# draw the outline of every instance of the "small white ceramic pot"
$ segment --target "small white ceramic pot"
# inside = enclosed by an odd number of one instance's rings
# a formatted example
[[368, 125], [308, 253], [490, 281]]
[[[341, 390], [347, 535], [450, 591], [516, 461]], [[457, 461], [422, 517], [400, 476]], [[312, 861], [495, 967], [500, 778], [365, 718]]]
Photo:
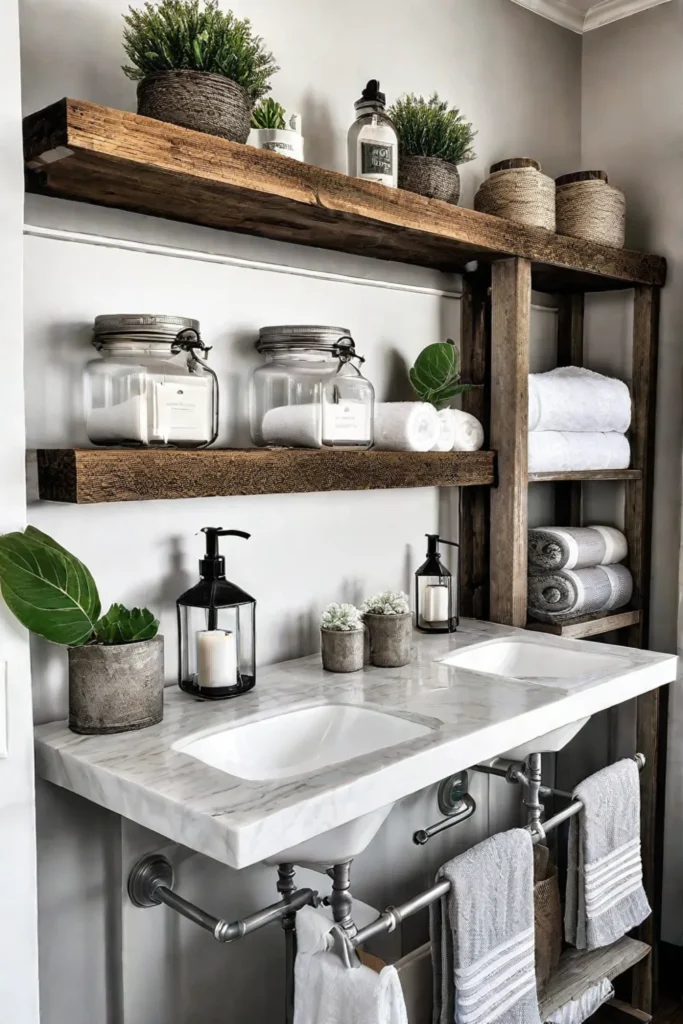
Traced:
[[247, 143], [257, 148], [269, 150], [302, 162], [304, 158], [303, 151], [303, 136], [298, 132], [285, 129], [251, 129]]

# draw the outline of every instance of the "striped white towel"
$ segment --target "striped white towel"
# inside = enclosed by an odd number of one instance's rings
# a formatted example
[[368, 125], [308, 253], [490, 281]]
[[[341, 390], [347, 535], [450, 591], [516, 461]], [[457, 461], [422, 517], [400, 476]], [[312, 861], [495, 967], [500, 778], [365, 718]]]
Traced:
[[536, 988], [534, 954], [533, 849], [529, 831], [517, 829], [489, 838], [448, 863], [439, 872], [439, 878], [447, 878], [451, 883], [450, 892], [431, 908], [430, 921], [434, 975], [434, 1024], [495, 1024], [540, 1024]]
[[582, 810], [570, 820], [565, 920], [566, 939], [580, 949], [593, 949], [611, 944], [647, 918], [651, 912], [643, 886], [641, 856], [639, 772], [634, 760], [624, 759], [581, 782], [573, 796], [584, 804]]

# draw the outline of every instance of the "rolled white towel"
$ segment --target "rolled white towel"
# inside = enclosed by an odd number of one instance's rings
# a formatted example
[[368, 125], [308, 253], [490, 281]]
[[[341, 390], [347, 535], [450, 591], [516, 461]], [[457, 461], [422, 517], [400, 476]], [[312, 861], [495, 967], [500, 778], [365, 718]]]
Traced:
[[546, 373], [529, 375], [529, 431], [626, 432], [630, 426], [631, 416], [631, 399], [628, 386], [622, 381], [610, 378], [581, 367], [559, 367]]
[[484, 430], [482, 425], [476, 417], [466, 412], [459, 410], [450, 410], [455, 423], [455, 439], [452, 450], [461, 451], [477, 451], [484, 445]]
[[630, 447], [628, 439], [622, 433], [535, 431], [528, 434], [528, 473], [565, 472], [587, 470], [603, 470], [628, 468], [630, 463]]
[[437, 413], [440, 423], [440, 433], [437, 442], [433, 447], [432, 451], [446, 452], [451, 451], [454, 446], [456, 438], [456, 424], [452, 409], [441, 410]]
[[269, 445], [315, 448], [322, 448], [322, 426], [321, 407], [316, 403], [282, 406], [268, 410], [263, 417], [262, 432], [265, 443]]
[[431, 450], [437, 442], [441, 431], [441, 423], [437, 411], [431, 404], [416, 402], [375, 403], [374, 426], [374, 445], [375, 449], [402, 451], [413, 451], [426, 452]]

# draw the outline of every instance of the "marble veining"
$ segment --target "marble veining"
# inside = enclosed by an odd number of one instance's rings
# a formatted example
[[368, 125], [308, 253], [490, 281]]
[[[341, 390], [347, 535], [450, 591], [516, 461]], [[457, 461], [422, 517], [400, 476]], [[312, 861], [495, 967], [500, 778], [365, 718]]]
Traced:
[[[245, 867], [427, 787], [444, 777], [557, 728], [675, 680], [677, 658], [629, 648], [601, 645], [599, 649], [619, 657], [619, 665], [611, 670], [570, 679], [534, 681], [511, 679], [443, 664], [440, 659], [457, 650], [497, 637], [530, 637], [525, 631], [468, 619], [455, 634], [433, 637], [415, 633], [412, 664], [400, 669], [372, 668], [345, 677], [324, 672], [318, 655], [260, 669], [255, 690], [229, 702], [205, 702], [168, 688], [163, 723], [140, 732], [100, 737], [77, 736], [62, 722], [49, 723], [36, 729], [37, 770], [42, 777], [174, 840], [235, 868]], [[263, 781], [239, 780], [172, 747], [180, 739], [322, 703], [362, 704], [429, 725], [427, 735], [298, 777]], [[586, 642], [543, 636], [548, 647], [569, 648]]]

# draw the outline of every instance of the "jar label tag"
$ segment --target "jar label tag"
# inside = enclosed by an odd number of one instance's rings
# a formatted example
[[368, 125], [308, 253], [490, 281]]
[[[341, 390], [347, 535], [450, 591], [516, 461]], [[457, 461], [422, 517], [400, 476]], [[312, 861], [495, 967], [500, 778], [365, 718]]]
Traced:
[[361, 175], [377, 176], [381, 179], [385, 176], [391, 177], [393, 175], [394, 145], [361, 141]]
[[208, 379], [199, 377], [194, 380], [187, 377], [167, 378], [163, 382], [154, 382], [152, 439], [173, 443], [192, 442], [204, 443], [210, 440], [211, 432], [208, 390], [210, 383]]
[[323, 402], [323, 443], [332, 444], [357, 443], [369, 443], [371, 439], [371, 409], [367, 403], [356, 401], [341, 401], [337, 403], [331, 402]]

